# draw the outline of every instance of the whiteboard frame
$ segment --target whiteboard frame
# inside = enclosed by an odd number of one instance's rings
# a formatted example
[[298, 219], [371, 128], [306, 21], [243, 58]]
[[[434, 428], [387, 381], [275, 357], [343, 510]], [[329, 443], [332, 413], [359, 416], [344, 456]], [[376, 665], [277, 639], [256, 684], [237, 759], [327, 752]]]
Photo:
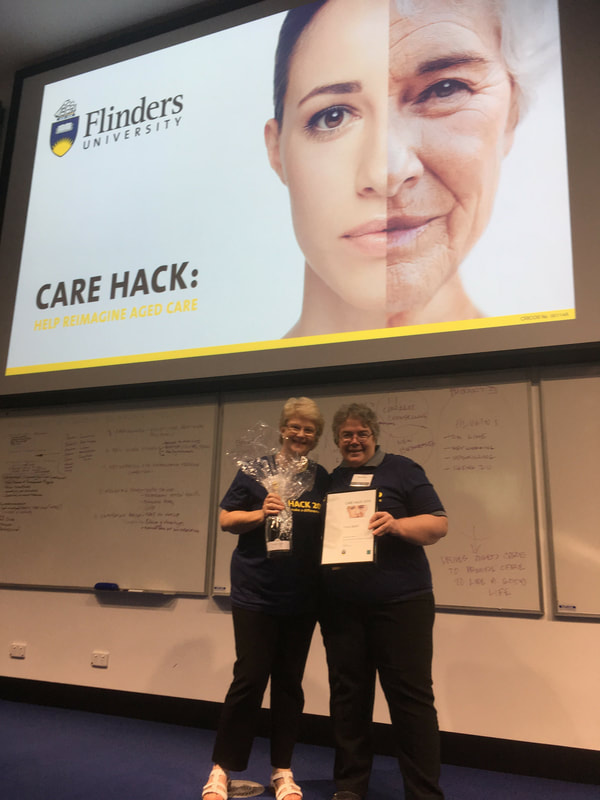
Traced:
[[[583, 385], [587, 379], [600, 379], [600, 365], [557, 367], [547, 372], [540, 381], [540, 395], [544, 476], [544, 494], [546, 514], [548, 522], [548, 543], [550, 567], [550, 586], [552, 601], [552, 612], [555, 619], [560, 620], [600, 621], [600, 588], [599, 588], [598, 611], [577, 611], [577, 608], [561, 607], [560, 598], [558, 555], [559, 546], [557, 528], [557, 514], [554, 513], [551, 470], [550, 437], [552, 428], [549, 417], [549, 402], [545, 388], [560, 382]], [[598, 551], [600, 559], [600, 544]]]
[[204, 597], [210, 595], [208, 590], [212, 564], [210, 543], [215, 524], [214, 482], [212, 478], [219, 449], [217, 436], [218, 430], [219, 401], [216, 392], [199, 396], [191, 395], [171, 397], [156, 397], [140, 400], [124, 400], [36, 407], [0, 409], [0, 420], [24, 420], [49, 417], [66, 418], [78, 415], [110, 414], [122, 412], [146, 412], [163, 408], [173, 410], [180, 408], [207, 408], [212, 410], [210, 445], [210, 485], [207, 500], [207, 514], [205, 532], [200, 535], [205, 539], [204, 560], [199, 567], [202, 574], [202, 585], [194, 591], [173, 588], [163, 589], [156, 587], [127, 587], [112, 591], [97, 591], [94, 585], [85, 584], [81, 585], [35, 581], [0, 581], [0, 587], [9, 589], [59, 591], [95, 594], [104, 602], [133, 604], [135, 597], [142, 603], [155, 602], [158, 597], [170, 598], [179, 596]]

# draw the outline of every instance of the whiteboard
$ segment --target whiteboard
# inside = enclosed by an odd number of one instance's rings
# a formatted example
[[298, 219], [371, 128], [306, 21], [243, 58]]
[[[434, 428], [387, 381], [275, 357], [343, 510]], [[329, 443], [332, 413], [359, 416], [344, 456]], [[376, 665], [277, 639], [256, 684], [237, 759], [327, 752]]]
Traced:
[[[317, 458], [329, 471], [341, 461], [329, 426], [334, 413], [341, 404], [356, 401], [367, 402], [377, 413], [381, 428], [380, 445], [388, 452], [406, 455], [424, 466], [449, 515], [449, 535], [426, 551], [432, 569], [437, 606], [441, 607], [541, 613], [538, 543], [530, 427], [530, 385], [524, 382], [412, 389], [388, 387], [372, 392], [329, 393], [326, 389], [294, 389], [294, 395], [306, 394], [318, 402], [327, 424], [317, 451]], [[223, 408], [223, 453], [233, 448], [236, 441], [259, 420], [277, 428], [281, 408], [289, 393], [277, 393], [266, 399], [258, 394], [226, 396]], [[229, 564], [237, 537], [220, 531], [217, 535], [213, 593], [226, 594], [230, 591]], [[222, 498], [235, 473], [233, 462], [222, 456], [218, 497]]]
[[544, 441], [546, 452], [549, 514], [551, 530], [555, 610], [556, 614], [600, 616], [600, 532], [598, 508], [600, 493], [600, 376], [571, 379], [542, 380], [542, 417]]
[[5, 412], [0, 419], [0, 583], [54, 587], [93, 588], [98, 581], [116, 583], [120, 588], [162, 592], [205, 593], [207, 549], [212, 501], [211, 480], [215, 442], [217, 404], [214, 399], [199, 403], [145, 403], [143, 407], [103, 407], [74, 411], [72, 407], [27, 413]]

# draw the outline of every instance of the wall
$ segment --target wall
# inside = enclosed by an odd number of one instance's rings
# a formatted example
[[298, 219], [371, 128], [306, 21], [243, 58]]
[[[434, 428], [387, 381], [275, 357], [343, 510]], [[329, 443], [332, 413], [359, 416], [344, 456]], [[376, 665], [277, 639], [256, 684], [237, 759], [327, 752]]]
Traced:
[[[2, 646], [2, 673], [8, 676], [221, 702], [230, 681], [233, 656], [233, 639], [229, 615], [209, 599], [178, 599], [169, 608], [138, 608], [100, 607], [91, 594], [4, 590], [0, 592], [0, 642]], [[600, 660], [600, 641], [597, 625], [560, 621], [439, 614], [436, 625], [435, 685], [441, 729], [452, 732], [600, 750], [600, 719], [597, 688]], [[327, 715], [326, 673], [320, 635], [315, 635], [305, 678], [306, 712]], [[95, 648], [110, 651], [109, 669], [102, 670], [90, 667], [90, 654]], [[8, 646], [13, 641], [27, 641], [27, 658], [23, 661], [8, 658]], [[375, 720], [388, 722], [385, 704], [378, 696]]]
[[[233, 657], [233, 639], [227, 599], [173, 598], [160, 605], [144, 605], [140, 598], [131, 597], [127, 605], [103, 604], [90, 593], [6, 589], [0, 589], [0, 672], [4, 676], [221, 702], [230, 682]], [[597, 621], [554, 620], [548, 610], [542, 618], [501, 617], [463, 613], [439, 613], [436, 621], [434, 675], [441, 729], [450, 732], [600, 750], [600, 711], [597, 688], [600, 671], [600, 640]], [[328, 715], [327, 676], [319, 633], [315, 635], [305, 677], [306, 712]], [[537, 510], [540, 526], [542, 580], [545, 610], [552, 608], [550, 571], [545, 510], [541, 502]], [[90, 667], [91, 651], [97, 649], [110, 652], [108, 670]], [[8, 657], [11, 642], [27, 642], [26, 660], [16, 660]], [[541, 442], [533, 442], [537, 466], [538, 494], [541, 498]], [[378, 694], [375, 717], [378, 722], [388, 722], [386, 704]]]

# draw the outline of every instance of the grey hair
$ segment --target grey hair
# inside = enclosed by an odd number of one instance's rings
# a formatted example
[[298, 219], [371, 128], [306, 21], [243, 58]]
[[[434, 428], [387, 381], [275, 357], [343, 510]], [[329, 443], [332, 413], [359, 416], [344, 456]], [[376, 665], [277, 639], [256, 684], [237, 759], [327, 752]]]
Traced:
[[339, 430], [347, 419], [358, 419], [365, 427], [369, 427], [377, 444], [380, 430], [376, 414], [371, 407], [363, 403], [351, 403], [342, 406], [337, 410], [333, 418], [332, 425], [332, 430], [335, 444], [339, 444]]
[[[515, 87], [520, 120], [535, 100], [535, 88], [551, 65], [557, 63], [560, 52], [557, 5], [557, 0], [446, 0], [448, 7], [460, 9], [461, 6], [471, 6], [475, 3], [495, 14], [498, 20], [502, 55], [508, 72]], [[397, 12], [405, 16], [411, 16], [427, 7], [427, 0], [395, 0]]]

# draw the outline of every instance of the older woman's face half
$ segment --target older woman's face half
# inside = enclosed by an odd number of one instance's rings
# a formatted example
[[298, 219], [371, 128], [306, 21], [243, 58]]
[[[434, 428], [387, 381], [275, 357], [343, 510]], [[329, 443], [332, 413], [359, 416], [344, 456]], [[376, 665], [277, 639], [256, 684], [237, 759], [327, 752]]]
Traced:
[[282, 126], [270, 136], [270, 160], [289, 190], [296, 236], [310, 268], [346, 303], [360, 309], [379, 309], [399, 314], [427, 306], [443, 286], [454, 279], [459, 265], [480, 236], [490, 217], [503, 157], [510, 148], [516, 117], [511, 81], [502, 61], [497, 23], [482, 1], [472, 0], [450, 4], [444, 0], [419, 0], [404, 14], [400, 0], [329, 0], [302, 34], [291, 59]]
[[510, 147], [517, 118], [515, 93], [501, 55], [499, 26], [487, 3], [477, 0], [449, 4], [443, 0], [426, 0], [413, 4], [419, 11], [408, 16], [403, 13], [403, 0], [391, 0], [389, 78], [389, 121], [387, 281], [387, 308], [398, 313], [424, 307], [452, 277], [489, 222], [499, 179], [502, 161]]

